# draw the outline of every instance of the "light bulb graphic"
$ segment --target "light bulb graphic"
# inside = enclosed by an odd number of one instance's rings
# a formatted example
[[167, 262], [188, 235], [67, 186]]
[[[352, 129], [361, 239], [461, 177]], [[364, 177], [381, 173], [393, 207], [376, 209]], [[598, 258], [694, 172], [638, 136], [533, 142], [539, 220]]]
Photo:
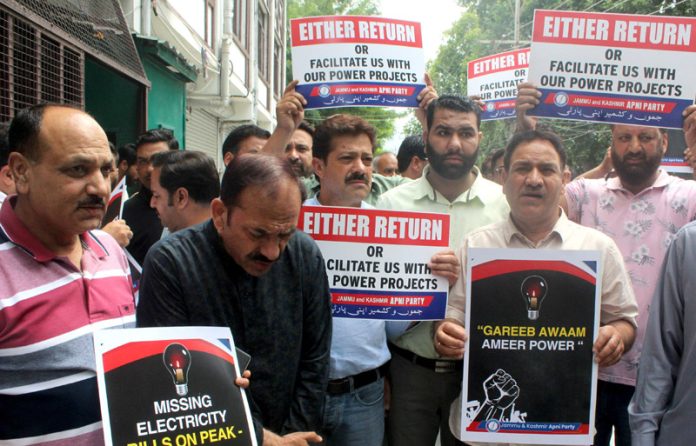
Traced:
[[547, 285], [545, 279], [542, 277], [535, 274], [524, 279], [521, 286], [521, 292], [526, 304], [528, 313], [528, 317], [530, 320], [534, 320], [538, 319], [541, 305], [547, 293]]
[[188, 392], [188, 374], [191, 361], [191, 357], [189, 351], [183, 345], [176, 343], [172, 343], [165, 348], [163, 355], [163, 361], [166, 368], [172, 376], [177, 394], [184, 397]]

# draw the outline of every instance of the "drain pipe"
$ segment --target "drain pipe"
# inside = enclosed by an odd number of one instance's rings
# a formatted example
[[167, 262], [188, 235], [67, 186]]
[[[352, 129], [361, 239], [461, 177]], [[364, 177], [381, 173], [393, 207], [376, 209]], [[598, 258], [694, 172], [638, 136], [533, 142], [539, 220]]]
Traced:
[[141, 0], [141, 16], [140, 31], [142, 35], [147, 37], [151, 36], [151, 22], [152, 4], [152, 0]]
[[232, 34], [233, 6], [233, 0], [224, 0], [223, 19], [223, 32], [220, 55], [220, 93], [222, 105], [226, 107], [230, 104], [230, 78], [232, 74], [231, 48], [233, 43]]

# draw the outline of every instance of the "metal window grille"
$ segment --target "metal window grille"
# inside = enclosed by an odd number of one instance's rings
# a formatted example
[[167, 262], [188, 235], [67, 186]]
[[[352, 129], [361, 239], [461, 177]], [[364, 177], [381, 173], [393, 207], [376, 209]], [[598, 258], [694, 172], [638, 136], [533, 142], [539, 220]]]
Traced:
[[84, 52], [117, 69], [135, 78], [145, 79], [145, 74], [120, 6], [117, 0], [0, 0], [1, 2], [15, 3], [20, 10], [24, 10], [21, 15], [25, 15], [38, 23], [45, 22], [45, 30], [54, 27], [59, 29], [64, 40], [81, 48]]
[[74, 104], [81, 107], [83, 103], [83, 75], [84, 53], [78, 49], [70, 46], [55, 36], [38, 28], [24, 18], [11, 13], [0, 6], [0, 122], [12, 119], [18, 110], [43, 102], [53, 102]]

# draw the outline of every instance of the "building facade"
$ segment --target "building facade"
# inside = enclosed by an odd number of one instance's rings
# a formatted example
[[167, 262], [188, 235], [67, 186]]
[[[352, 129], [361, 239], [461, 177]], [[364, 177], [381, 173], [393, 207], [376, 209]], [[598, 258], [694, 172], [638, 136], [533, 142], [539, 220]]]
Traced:
[[[223, 165], [220, 149], [226, 135], [236, 126], [253, 123], [271, 131], [274, 126], [274, 110], [285, 86], [285, 68], [286, 0], [120, 0], [127, 25], [136, 36], [135, 40], [151, 38], [164, 42], [194, 69], [197, 75], [194, 82], [186, 83], [184, 147], [189, 150], [198, 150], [209, 154], [221, 169]], [[154, 90], [155, 81], [144, 63]], [[150, 100], [149, 108], [155, 106]]]

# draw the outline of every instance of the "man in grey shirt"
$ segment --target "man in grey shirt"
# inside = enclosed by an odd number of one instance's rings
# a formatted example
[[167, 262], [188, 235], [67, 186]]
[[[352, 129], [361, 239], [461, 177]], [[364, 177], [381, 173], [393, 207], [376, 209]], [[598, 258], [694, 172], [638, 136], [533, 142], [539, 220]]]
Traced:
[[679, 231], [667, 252], [660, 279], [652, 302], [644, 346], [638, 372], [636, 390], [629, 406], [629, 420], [632, 432], [632, 444], [636, 446], [659, 445], [680, 445], [691, 444], [696, 433], [694, 418], [696, 411], [696, 401], [693, 397], [696, 387], [696, 382], [693, 378], [696, 371], [696, 297], [694, 293], [696, 286], [696, 277], [691, 271], [696, 261], [696, 223], [690, 223]]

